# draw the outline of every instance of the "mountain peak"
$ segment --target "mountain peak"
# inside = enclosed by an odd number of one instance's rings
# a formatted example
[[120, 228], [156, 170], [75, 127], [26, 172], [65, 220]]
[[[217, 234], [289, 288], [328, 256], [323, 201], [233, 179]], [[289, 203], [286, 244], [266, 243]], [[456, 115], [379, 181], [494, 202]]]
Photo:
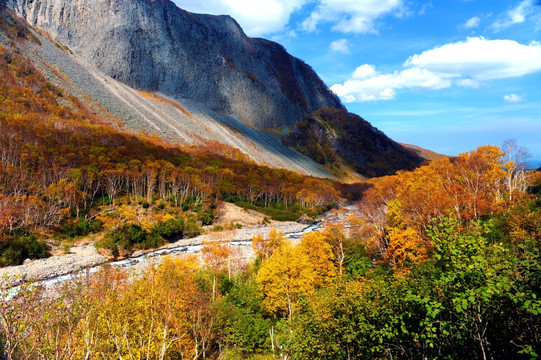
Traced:
[[134, 0], [130, 1], [110, 0], [8, 0], [8, 4], [22, 17], [31, 24], [48, 32], [57, 40], [110, 76], [138, 90], [157, 91], [177, 99], [188, 99], [203, 103], [213, 110], [229, 114], [250, 125], [265, 128], [278, 128], [292, 125], [306, 114], [324, 106], [342, 108], [339, 99], [325, 85], [313, 70], [303, 62], [289, 55], [282, 46], [268, 40], [248, 38], [236, 21], [229, 16], [216, 16], [190, 13], [175, 6], [170, 0]]

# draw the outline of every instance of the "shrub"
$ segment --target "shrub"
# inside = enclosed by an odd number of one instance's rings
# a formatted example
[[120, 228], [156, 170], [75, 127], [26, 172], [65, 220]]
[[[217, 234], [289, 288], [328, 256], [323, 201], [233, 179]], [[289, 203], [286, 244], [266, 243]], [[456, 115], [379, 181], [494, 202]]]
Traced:
[[184, 237], [192, 237], [200, 234], [200, 227], [196, 222], [193, 215], [189, 215], [185, 221], [183, 218], [175, 219], [170, 219], [164, 222], [155, 224], [150, 232], [143, 230], [139, 225], [133, 224], [128, 225], [126, 224], [115, 229], [110, 230], [101, 240], [96, 243], [97, 249], [102, 248], [109, 249], [115, 257], [119, 255], [119, 247], [129, 251], [136, 249], [145, 249], [156, 248], [162, 245], [167, 241], [175, 240]]
[[160, 200], [157, 205], [156, 205], [158, 209], [163, 210], [165, 208], [166, 204], [163, 200]]
[[206, 206], [204, 207], [198, 211], [198, 219], [201, 221], [202, 225], [211, 225], [214, 219], [214, 209], [210, 206]]
[[220, 231], [224, 230], [224, 227], [221, 225], [215, 225], [212, 229], [212, 231]]
[[147, 244], [157, 243], [153, 240], [151, 242], [148, 238], [149, 234], [142, 229], [139, 225], [132, 224], [130, 225], [125, 225], [110, 231], [98, 242], [96, 244], [96, 248], [105, 248], [111, 250], [114, 256], [117, 256], [119, 251], [118, 248], [119, 246], [129, 251], [133, 250], [134, 247], [145, 248], [151, 247]]
[[26, 259], [36, 259], [45, 258], [50, 256], [49, 247], [44, 241], [36, 239], [35, 235], [25, 233], [24, 231], [19, 231], [13, 236], [0, 241], [0, 266], [4, 267], [7, 266], [21, 265]]
[[196, 236], [200, 234], [201, 232], [201, 228], [197, 223], [194, 218], [193, 215], [189, 215], [186, 219], [185, 221], [184, 232], [184, 237], [187, 238], [191, 238]]
[[66, 224], [62, 229], [62, 233], [66, 235], [70, 238], [73, 238], [81, 236], [85, 236], [91, 233], [96, 233], [102, 230], [103, 225], [102, 221], [97, 219], [91, 220], [84, 218], [80, 217], [74, 222]]
[[170, 219], [164, 222], [155, 224], [151, 232], [160, 236], [167, 240], [172, 240], [180, 238], [183, 236], [184, 226], [184, 221], [181, 217], [180, 219]]

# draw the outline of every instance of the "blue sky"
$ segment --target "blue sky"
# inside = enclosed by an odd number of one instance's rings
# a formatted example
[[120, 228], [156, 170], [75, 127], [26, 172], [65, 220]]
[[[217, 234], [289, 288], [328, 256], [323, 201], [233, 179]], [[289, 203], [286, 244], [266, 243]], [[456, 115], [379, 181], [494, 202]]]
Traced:
[[449, 0], [445, 1], [373, 0], [201, 0], [174, 0], [180, 7], [193, 12], [230, 15], [237, 20], [249, 36], [264, 37], [279, 42], [292, 54], [310, 64], [331, 89], [338, 94], [349, 111], [359, 114], [396, 141], [418, 145], [447, 155], [456, 155], [486, 144], [501, 145], [505, 139], [514, 138], [531, 152], [530, 164], [541, 167], [541, 2], [536, 0]]

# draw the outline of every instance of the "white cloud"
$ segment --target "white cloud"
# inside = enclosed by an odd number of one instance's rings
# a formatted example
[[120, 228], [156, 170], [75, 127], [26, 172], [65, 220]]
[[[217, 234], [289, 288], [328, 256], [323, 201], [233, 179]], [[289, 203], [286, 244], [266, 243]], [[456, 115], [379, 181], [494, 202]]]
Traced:
[[525, 100], [522, 96], [515, 94], [504, 95], [504, 101], [510, 103], [517, 103], [522, 102]]
[[460, 79], [455, 81], [455, 84], [462, 87], [477, 88], [478, 88], [480, 84], [479, 81], [478, 81], [471, 79]]
[[347, 54], [350, 52], [348, 40], [346, 39], [338, 39], [340, 40], [333, 41], [330, 45], [329, 49], [333, 52]]
[[425, 69], [411, 68], [389, 74], [382, 74], [377, 72], [374, 66], [366, 64], [358, 67], [352, 75], [351, 79], [342, 84], [333, 85], [331, 89], [347, 103], [356, 102], [364, 102], [382, 100], [391, 100], [395, 98], [396, 94], [396, 90], [407, 88], [418, 88], [439, 89], [451, 86], [451, 75], [433, 73]]
[[524, 45], [512, 40], [488, 40], [482, 37], [472, 37], [463, 42], [447, 44], [411, 57], [404, 63], [405, 67], [419, 67], [435, 72], [443, 72], [453, 74], [465, 78], [470, 78], [477, 81], [517, 77], [536, 72], [541, 70], [541, 43], [533, 42], [529, 45]]
[[[509, 40], [487, 40], [481, 37], [467, 39], [466, 41], [448, 44], [411, 56], [404, 64], [404, 69], [390, 74], [382, 74], [376, 71], [375, 66], [366, 64], [358, 67], [352, 74], [350, 79], [341, 84], [335, 84], [330, 88], [345, 102], [361, 102], [381, 100], [390, 100], [396, 97], [397, 90], [413, 88], [421, 88], [435, 90], [456, 86], [476, 88], [483, 82], [498, 79], [518, 77], [536, 72], [541, 71], [541, 44], [534, 42], [529, 45], [525, 45]], [[517, 98], [509, 97], [511, 101]]]
[[197, 13], [203, 13], [217, 15], [221, 15], [226, 14], [232, 16], [249, 36], [258, 36], [275, 33], [284, 30], [289, 22], [290, 17], [292, 13], [300, 9], [304, 5], [313, 0], [260, 0], [256, 1], [250, 0], [173, 0], [180, 8]]
[[376, 70], [374, 65], [365, 64], [360, 66], [356, 69], [352, 75], [353, 79], [360, 80], [376, 76], [377, 74]]
[[464, 23], [461, 27], [468, 30], [471, 29], [473, 29], [479, 27], [480, 23], [480, 18], [478, 17], [472, 17]]
[[333, 23], [333, 30], [346, 33], [361, 33], [376, 32], [375, 21], [380, 18], [389, 14], [402, 15], [404, 10], [403, 0], [321, 0], [321, 2], [312, 13], [302, 24], [302, 28], [306, 31], [312, 32], [317, 30], [317, 26], [321, 23]]
[[433, 4], [430, 0], [430, 2], [423, 4], [421, 8], [418, 13], [420, 15], [425, 15], [428, 9], [433, 7]]
[[515, 7], [507, 11], [504, 15], [500, 16], [500, 19], [495, 22], [491, 25], [494, 30], [497, 31], [504, 29], [513, 25], [523, 23], [526, 21], [526, 17], [532, 12], [533, 4], [532, 0], [523, 0]]

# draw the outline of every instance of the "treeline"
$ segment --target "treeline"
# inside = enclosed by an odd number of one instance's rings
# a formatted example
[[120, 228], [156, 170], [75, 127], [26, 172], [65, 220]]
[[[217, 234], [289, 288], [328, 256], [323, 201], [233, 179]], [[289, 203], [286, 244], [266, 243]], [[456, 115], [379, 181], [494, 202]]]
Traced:
[[[335, 184], [330, 181], [306, 177], [290, 171], [258, 166], [237, 150], [217, 143], [209, 143], [201, 147], [183, 148], [165, 143], [156, 137], [132, 134], [115, 129], [111, 124], [120, 122], [102, 120], [77, 98], [63, 94], [61, 90], [46, 81], [17, 48], [30, 33], [18, 31], [9, 34], [8, 46], [0, 46], [0, 169], [0, 238], [26, 238], [32, 234], [64, 231], [82, 218], [92, 220], [104, 205], [115, 208], [119, 199], [146, 207], [161, 203], [182, 211], [197, 209], [199, 222], [205, 225], [212, 222], [212, 212], [217, 200], [242, 201], [264, 207], [275, 206], [286, 209], [295, 206], [296, 211], [318, 211], [339, 201], [341, 197]], [[10, 29], [21, 24], [4, 13], [1, 25]]]
[[[349, 227], [329, 226], [323, 231], [307, 234], [295, 245], [273, 230], [267, 238], [255, 237], [252, 244], [256, 260], [245, 262], [239, 248], [218, 242], [204, 244], [200, 258], [166, 259], [161, 265], [148, 269], [143, 276], [131, 278], [121, 270], [105, 268], [95, 275], [62, 285], [55, 296], [46, 295], [45, 288], [25, 286], [13, 300], [1, 303], [3, 351], [8, 359], [128, 358], [177, 359], [518, 359], [538, 358], [541, 340], [540, 302], [541, 198], [536, 190], [541, 184], [541, 173], [522, 172], [515, 161], [507, 159], [497, 147], [483, 147], [471, 153], [463, 154], [453, 163], [443, 160], [417, 170], [382, 179], [366, 192], [359, 215], [349, 220]], [[511, 141], [507, 149], [520, 149]]]

